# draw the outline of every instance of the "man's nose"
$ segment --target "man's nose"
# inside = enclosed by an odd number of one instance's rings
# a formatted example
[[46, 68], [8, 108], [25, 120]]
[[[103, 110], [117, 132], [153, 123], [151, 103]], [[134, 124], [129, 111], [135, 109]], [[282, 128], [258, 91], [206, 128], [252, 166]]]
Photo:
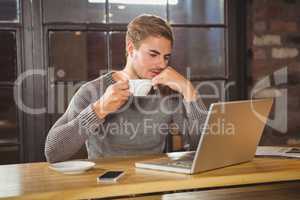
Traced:
[[167, 61], [163, 58], [162, 57], [159, 61], [159, 63], [157, 63], [157, 66], [161, 69], [165, 69], [167, 66]]

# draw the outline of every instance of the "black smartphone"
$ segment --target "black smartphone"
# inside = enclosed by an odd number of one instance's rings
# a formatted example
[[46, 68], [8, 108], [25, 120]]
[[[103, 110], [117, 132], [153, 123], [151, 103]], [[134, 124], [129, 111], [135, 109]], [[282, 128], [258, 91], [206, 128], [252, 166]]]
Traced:
[[103, 174], [97, 177], [97, 181], [100, 182], [116, 182], [120, 177], [124, 175], [124, 171], [108, 171]]

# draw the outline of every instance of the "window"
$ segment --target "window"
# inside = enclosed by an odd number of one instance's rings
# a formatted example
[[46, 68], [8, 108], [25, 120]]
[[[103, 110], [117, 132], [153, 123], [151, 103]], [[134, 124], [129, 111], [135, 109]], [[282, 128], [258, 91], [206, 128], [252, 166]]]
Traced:
[[107, 54], [106, 33], [98, 31], [49, 31], [49, 67], [54, 69], [54, 77], [53, 77], [55, 81], [82, 81], [91, 80], [97, 78], [102, 70], [107, 70]]
[[224, 19], [225, 7], [224, 0], [180, 0], [176, 1], [171, 1], [174, 3], [169, 4], [169, 15], [170, 23], [173, 24], [199, 24], [197, 25], [206, 24], [224, 24]]
[[17, 0], [1, 0], [0, 3], [0, 23], [3, 22], [10, 23], [14, 23], [19, 22], [20, 10], [19, 11], [20, 6], [19, 5], [19, 1]]
[[15, 81], [16, 75], [17, 66], [16, 65], [16, 57], [17, 53], [16, 48], [16, 40], [15, 31], [0, 31], [0, 67], [0, 82], [7, 82], [11, 83]]
[[1, 30], [0, 33], [0, 92], [0, 132], [0, 155], [2, 159], [0, 160], [0, 164], [13, 163], [18, 162], [19, 158], [19, 135], [17, 125], [17, 113], [14, 98], [13, 88], [17, 73], [17, 63], [16, 32], [8, 30]]
[[110, 38], [111, 46], [110, 44], [111, 50], [111, 57], [110, 55], [111, 61], [111, 68], [115, 70], [120, 70], [125, 66], [126, 62], [125, 40], [126, 32], [124, 31], [112, 31], [114, 32], [110, 32]]
[[226, 82], [223, 80], [219, 80], [213, 81], [215, 80], [210, 80], [208, 81], [193, 81], [194, 86], [195, 86], [198, 91], [202, 96], [205, 105], [209, 105], [212, 103], [214, 103], [220, 101], [224, 101], [226, 100], [226, 96], [223, 97], [223, 96], [219, 94], [225, 93]]
[[195, 27], [191, 28], [187, 27], [175, 27], [174, 30], [175, 36], [174, 51], [171, 58], [171, 66], [175, 67], [178, 71], [184, 75], [191, 74], [191, 79], [195, 80], [199, 80], [202, 78], [225, 78], [226, 72], [226, 67], [225, 63], [226, 57], [225, 55], [224, 30], [223, 28], [203, 28]]
[[3, 140], [10, 143], [15, 142], [17, 142], [17, 130], [16, 121], [17, 123], [16, 114], [16, 107], [14, 102], [13, 89], [12, 87], [6, 86], [8, 87], [2, 86], [1, 85], [0, 102], [1, 100], [0, 111], [0, 130], [1, 134], [0, 139], [0, 147], [1, 145], [1, 140], [3, 145]]
[[47, 23], [62, 22], [67, 23], [65, 22], [78, 23], [105, 23], [105, 0], [97, 3], [90, 2], [89, 0], [43, 0], [44, 14], [44, 22]]
[[109, 0], [109, 23], [126, 23], [130, 22], [133, 18], [141, 14], [146, 13], [150, 13], [161, 17], [165, 19], [167, 18], [166, 8], [167, 6], [167, 0], [126, 0]]

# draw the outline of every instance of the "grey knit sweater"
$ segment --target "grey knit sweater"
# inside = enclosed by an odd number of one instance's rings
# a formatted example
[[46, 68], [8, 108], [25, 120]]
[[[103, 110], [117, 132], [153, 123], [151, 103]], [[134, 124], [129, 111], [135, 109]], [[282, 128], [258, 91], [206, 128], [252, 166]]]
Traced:
[[186, 102], [181, 95], [175, 95], [163, 96], [156, 92], [150, 94], [145, 97], [135, 97], [131, 96], [125, 105], [123, 105], [119, 111], [107, 115], [105, 119], [98, 118], [91, 105], [103, 95], [107, 87], [115, 82], [112, 77], [112, 71], [98, 78], [83, 85], [73, 97], [66, 111], [58, 121], [53, 125], [48, 134], [45, 147], [45, 155], [48, 162], [55, 162], [67, 160], [73, 155], [85, 144], [88, 154], [88, 159], [95, 159], [100, 157], [129, 155], [162, 153], [164, 149], [166, 141], [166, 135], [173, 129], [178, 129], [183, 136], [185, 145], [190, 150], [195, 148], [198, 143], [202, 127], [206, 118], [206, 109], [200, 97], [194, 102]]

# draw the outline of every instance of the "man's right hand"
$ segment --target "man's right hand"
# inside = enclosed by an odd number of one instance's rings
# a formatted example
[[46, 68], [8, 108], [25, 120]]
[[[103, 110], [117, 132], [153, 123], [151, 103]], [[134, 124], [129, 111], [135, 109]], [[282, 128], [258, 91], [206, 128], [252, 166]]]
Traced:
[[119, 81], [114, 84], [110, 85], [106, 90], [103, 96], [97, 101], [93, 104], [93, 108], [97, 115], [100, 119], [104, 119], [108, 114], [117, 111], [123, 105], [127, 102], [130, 95], [129, 88], [129, 81], [127, 80], [121, 80], [123, 81]]

